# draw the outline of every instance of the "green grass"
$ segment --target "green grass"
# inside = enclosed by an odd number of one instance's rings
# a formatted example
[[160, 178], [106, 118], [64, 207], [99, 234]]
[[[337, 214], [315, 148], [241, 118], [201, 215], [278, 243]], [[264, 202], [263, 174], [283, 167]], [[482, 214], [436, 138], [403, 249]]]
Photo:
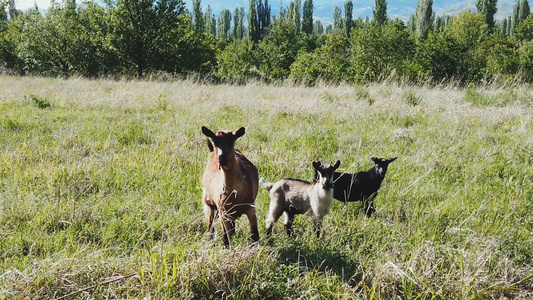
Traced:
[[[533, 89], [528, 86], [458, 88], [454, 86], [422, 87], [380, 84], [312, 88], [255, 84], [243, 86], [208, 86], [187, 81], [171, 82], [114, 81], [73, 79], [69, 80], [0, 76], [0, 299], [76, 299], [141, 298], [322, 299], [485, 299], [500, 298], [531, 299], [533, 295]], [[340, 170], [350, 172], [371, 168], [371, 156], [400, 158], [392, 163], [376, 201], [377, 216], [366, 219], [357, 202], [346, 205], [335, 201], [331, 214], [325, 218], [322, 238], [316, 239], [309, 217], [296, 218], [294, 238], [287, 238], [280, 223], [275, 225], [273, 238], [265, 240], [264, 222], [269, 203], [268, 194], [261, 189], [256, 201], [262, 241], [252, 245], [246, 218], [239, 219], [232, 249], [223, 249], [219, 230], [215, 246], [209, 242], [201, 204], [201, 177], [209, 153], [200, 129], [204, 125], [213, 130], [246, 128], [246, 134], [235, 143], [258, 168], [261, 177], [273, 182], [283, 177], [312, 178], [312, 160], [343, 161]]]

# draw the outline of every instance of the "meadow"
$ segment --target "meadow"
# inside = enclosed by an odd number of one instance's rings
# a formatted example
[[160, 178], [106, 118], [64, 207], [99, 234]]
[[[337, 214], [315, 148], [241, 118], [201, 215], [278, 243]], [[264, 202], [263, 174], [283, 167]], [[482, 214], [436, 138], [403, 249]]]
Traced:
[[[0, 76], [0, 299], [459, 299], [533, 299], [533, 88], [529, 85], [462, 87], [456, 85], [418, 86], [388, 82], [370, 84], [308, 87], [288, 85], [271, 86], [253, 82], [242, 86], [204, 84], [196, 81], [121, 81]], [[325, 218], [322, 237], [316, 239], [310, 218], [296, 217], [294, 238], [287, 237], [279, 221], [271, 238], [266, 240], [264, 224], [269, 202], [267, 191], [260, 189], [256, 202], [262, 240], [253, 244], [246, 218], [239, 218], [231, 249], [223, 248], [218, 225], [216, 242], [210, 243], [202, 210], [200, 178], [209, 156], [201, 125], [213, 130], [246, 128], [246, 133], [235, 145], [257, 166], [260, 176], [272, 182], [287, 176], [312, 180], [312, 160], [330, 163], [341, 159], [340, 171], [353, 172], [371, 168], [371, 157], [400, 157], [390, 165], [376, 202], [377, 215], [367, 219], [357, 203], [334, 202], [330, 215]]]

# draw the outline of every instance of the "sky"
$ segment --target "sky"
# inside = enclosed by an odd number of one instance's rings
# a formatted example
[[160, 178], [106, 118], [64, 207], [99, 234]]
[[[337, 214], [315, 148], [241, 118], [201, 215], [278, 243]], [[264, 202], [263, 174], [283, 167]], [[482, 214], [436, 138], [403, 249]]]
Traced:
[[[440, 12], [453, 15], [459, 11], [466, 9], [475, 10], [475, 4], [477, 0], [434, 0], [433, 5], [433, 10], [438, 14]], [[414, 14], [418, 0], [387, 0], [388, 7], [387, 11], [389, 18], [393, 18], [408, 19], [409, 15]], [[314, 19], [328, 21], [328, 19], [332, 19], [334, 7], [339, 7], [343, 10], [345, 0], [313, 0], [314, 10]], [[204, 12], [209, 4], [217, 17], [222, 9], [228, 9], [232, 12], [237, 7], [244, 7], [247, 11], [249, 0], [235, 0], [231, 1], [217, 0], [202, 0], [201, 2]], [[353, 0], [354, 8], [353, 14], [354, 18], [372, 16], [372, 10], [375, 5], [375, 0]], [[41, 9], [47, 9], [51, 4], [51, 0], [15, 0], [17, 9], [24, 10], [32, 8], [36, 5]], [[498, 11], [495, 18], [500, 18], [510, 16], [512, 12], [513, 0], [498, 0]], [[291, 0], [269, 0], [273, 15], [277, 15], [281, 1], [286, 8]], [[192, 0], [186, 0], [186, 5], [190, 12], [192, 9]], [[77, 0], [78, 3], [83, 0]], [[55, 0], [60, 2], [63, 0]]]

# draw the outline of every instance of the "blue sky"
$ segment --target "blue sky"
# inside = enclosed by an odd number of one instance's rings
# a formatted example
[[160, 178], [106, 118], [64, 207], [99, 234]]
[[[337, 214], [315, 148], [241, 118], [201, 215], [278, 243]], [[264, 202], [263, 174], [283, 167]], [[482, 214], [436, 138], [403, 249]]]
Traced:
[[[455, 14], [459, 11], [466, 9], [475, 10], [475, 6], [476, 0], [434, 0], [433, 9], [437, 14]], [[418, 0], [387, 0], [388, 6], [387, 11], [389, 18], [393, 18], [408, 19], [409, 15], [414, 14]], [[314, 15], [315, 19], [326, 23], [330, 23], [333, 16], [334, 7], [339, 7], [343, 9], [345, 0], [313, 0], [314, 8]], [[209, 4], [217, 17], [221, 10], [228, 9], [233, 12], [236, 7], [244, 7], [247, 12], [249, 0], [222, 1], [224, 0], [201, 0], [204, 11]], [[375, 0], [353, 0], [354, 8], [353, 14], [354, 18], [372, 16], [372, 10], [375, 6]], [[45, 9], [51, 5], [51, 0], [15, 0], [17, 8], [23, 10], [34, 7], [36, 3], [40, 9]], [[514, 2], [513, 0], [498, 0], [498, 6], [499, 10], [496, 15], [496, 18], [507, 17], [511, 15]], [[280, 0], [269, 0], [272, 10], [272, 15], [277, 15], [280, 4]], [[192, 7], [192, 0], [186, 0], [186, 5], [190, 10]], [[285, 0], [282, 5], [286, 8], [291, 1]]]

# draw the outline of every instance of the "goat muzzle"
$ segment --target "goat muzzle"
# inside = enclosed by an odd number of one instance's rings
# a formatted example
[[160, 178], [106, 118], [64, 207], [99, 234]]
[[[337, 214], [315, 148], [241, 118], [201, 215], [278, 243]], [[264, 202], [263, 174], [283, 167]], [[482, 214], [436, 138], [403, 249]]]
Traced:
[[327, 184], [326, 182], [323, 186], [323, 188], [327, 190], [328, 189], [333, 189], [334, 187], [334, 183], [332, 182], [330, 183], [329, 181]]

